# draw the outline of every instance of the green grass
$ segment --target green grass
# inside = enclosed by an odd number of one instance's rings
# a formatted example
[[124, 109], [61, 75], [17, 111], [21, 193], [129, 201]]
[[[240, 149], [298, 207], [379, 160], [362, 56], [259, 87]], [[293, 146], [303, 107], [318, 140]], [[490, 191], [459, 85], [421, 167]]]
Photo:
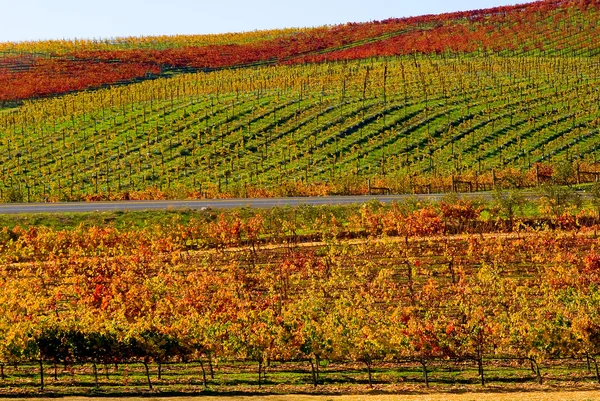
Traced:
[[[350, 394], [369, 391], [367, 371], [363, 365], [322, 363], [319, 387], [314, 389], [308, 363], [273, 363], [267, 368], [266, 379], [259, 389], [255, 363], [231, 363], [223, 362], [215, 365], [214, 380], [210, 377], [206, 362], [207, 388], [203, 386], [202, 371], [200, 363], [178, 364], [163, 364], [159, 381], [157, 365], [149, 365], [153, 391], [167, 395], [204, 394], [287, 394], [300, 393], [317, 394], [321, 393]], [[131, 363], [118, 365], [98, 366], [98, 388], [96, 384], [91, 364], [64, 367], [59, 364], [55, 380], [53, 365], [45, 364], [44, 394], [53, 396], [94, 395], [110, 396], [146, 394], [150, 391], [142, 364]], [[382, 393], [407, 392], [432, 393], [454, 391], [477, 391], [482, 390], [476, 364], [468, 362], [439, 361], [428, 364], [430, 388], [425, 387], [421, 366], [414, 363], [378, 363], [373, 368], [373, 386]], [[484, 365], [487, 386], [497, 391], [509, 392], [527, 388], [531, 390], [549, 388], [568, 390], [581, 389], [591, 386], [594, 380], [593, 374], [587, 371], [584, 361], [554, 361], [543, 366], [544, 386], [539, 385], [527, 364], [504, 361], [486, 361]], [[4, 367], [6, 378], [0, 381], [0, 396], [11, 394], [37, 394], [40, 381], [39, 368], [37, 364]]]
[[120, 229], [144, 228], [153, 225], [160, 225], [167, 224], [175, 220], [184, 223], [193, 217], [205, 217], [210, 218], [208, 214], [200, 211], [180, 210], [176, 211], [149, 211], [139, 212], [135, 211], [119, 212], [70, 213], [50, 214], [41, 213], [37, 214], [8, 215], [4, 214], [0, 215], [0, 226], [4, 227], [13, 228], [16, 226], [27, 227], [46, 227], [58, 230], [70, 230], [80, 227], [114, 227]]
[[0, 227], [6, 227], [11, 229], [17, 226], [24, 227], [45, 227], [55, 230], [72, 230], [82, 227], [112, 227], [122, 230], [133, 230], [156, 226], [169, 226], [175, 224], [185, 224], [194, 219], [208, 222], [217, 220], [218, 216], [222, 214], [231, 218], [235, 216], [246, 219], [260, 213], [264, 218], [266, 228], [280, 231], [282, 222], [287, 221], [294, 221], [299, 228], [297, 235], [312, 234], [319, 232], [314, 226], [316, 221], [320, 218], [330, 218], [334, 216], [339, 221], [345, 225], [361, 206], [357, 205], [333, 206], [313, 206], [275, 207], [267, 210], [246, 208], [241, 208], [226, 210], [189, 210], [185, 209], [165, 211], [122, 211], [71, 213], [6, 214], [0, 214]]

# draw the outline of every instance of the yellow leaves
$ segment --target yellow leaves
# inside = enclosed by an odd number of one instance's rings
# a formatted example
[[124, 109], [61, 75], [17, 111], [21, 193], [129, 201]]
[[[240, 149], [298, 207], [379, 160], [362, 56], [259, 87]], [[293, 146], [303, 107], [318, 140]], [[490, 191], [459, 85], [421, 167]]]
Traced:
[[[498, 277], [498, 273], [497, 269], [492, 265], [484, 263], [477, 271], [477, 278], [480, 282], [483, 287], [489, 285], [493, 286], [497, 281]], [[503, 249], [498, 249], [498, 252], [503, 252]]]
[[[323, 246], [296, 247], [263, 247], [254, 254], [247, 248], [224, 252], [192, 251], [175, 255], [156, 253], [154, 242], [172, 238], [165, 231], [187, 229], [178, 221], [165, 229], [155, 228], [139, 233], [83, 227], [71, 233], [40, 230], [36, 233], [20, 232], [20, 246], [35, 248], [41, 259], [36, 263], [3, 266], [0, 282], [0, 349], [6, 345], [2, 336], [12, 336], [13, 325], [23, 329], [37, 329], [42, 322], [71, 321], [97, 329], [110, 327], [136, 333], [155, 326], [167, 333], [213, 347], [229, 357], [244, 357], [255, 351], [263, 355], [296, 358], [300, 348], [308, 354], [317, 350], [328, 356], [358, 358], [366, 355], [401, 356], [469, 354], [475, 344], [484, 343], [487, 352], [537, 355], [567, 349], [572, 337], [593, 345], [593, 334], [598, 328], [599, 291], [583, 283], [577, 269], [600, 270], [599, 256], [585, 253], [598, 241], [584, 236], [568, 237], [552, 232], [501, 242], [503, 249], [497, 249], [498, 240], [487, 236], [415, 241], [369, 241], [358, 244], [340, 241]], [[436, 269], [437, 275], [415, 274], [412, 292], [407, 289], [406, 260], [414, 269], [420, 261], [423, 269]], [[465, 274], [452, 285], [446, 262], [451, 258], [459, 259]], [[241, 232], [263, 233], [262, 217], [250, 222], [241, 218]], [[201, 222], [196, 227], [174, 241], [202, 235]], [[539, 265], [530, 258], [535, 252], [545, 255]], [[99, 244], [96, 254], [89, 255], [88, 243]], [[3, 252], [14, 252], [9, 245]]]
[[372, 327], [366, 325], [362, 327], [361, 331], [363, 335], [366, 340], [372, 340], [375, 336]]

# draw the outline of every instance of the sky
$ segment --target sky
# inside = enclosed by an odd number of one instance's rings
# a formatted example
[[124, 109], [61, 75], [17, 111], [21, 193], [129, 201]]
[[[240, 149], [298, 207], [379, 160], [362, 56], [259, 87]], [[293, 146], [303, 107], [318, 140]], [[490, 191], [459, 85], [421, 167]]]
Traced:
[[455, 11], [462, 11], [523, 3], [529, 1], [495, 0], [272, 0], [0, 0], [2, 19], [0, 26], [0, 42], [52, 39], [104, 39], [117, 37], [235, 32], [280, 28], [320, 26], [350, 22], [359, 22]]

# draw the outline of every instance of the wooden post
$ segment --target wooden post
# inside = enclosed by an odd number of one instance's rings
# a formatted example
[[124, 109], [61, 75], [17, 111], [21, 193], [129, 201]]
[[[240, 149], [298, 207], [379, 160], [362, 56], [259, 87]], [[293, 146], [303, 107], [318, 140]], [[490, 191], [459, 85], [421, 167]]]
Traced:
[[39, 363], [40, 381], [40, 390], [43, 391], [44, 389], [44, 372], [43, 365], [43, 361], [40, 357]]

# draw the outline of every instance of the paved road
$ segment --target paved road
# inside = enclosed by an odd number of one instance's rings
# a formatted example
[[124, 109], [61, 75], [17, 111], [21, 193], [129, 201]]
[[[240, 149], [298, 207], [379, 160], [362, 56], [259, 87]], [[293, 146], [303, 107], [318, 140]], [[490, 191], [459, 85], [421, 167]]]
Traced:
[[[282, 206], [310, 205], [314, 206], [323, 205], [340, 205], [360, 203], [376, 200], [385, 203], [410, 199], [437, 201], [441, 200], [447, 194], [421, 194], [415, 195], [359, 196], [300, 197], [286, 198], [242, 199], [168, 201], [131, 201], [97, 202], [45, 203], [19, 204], [0, 204], [0, 214], [39, 213], [95, 212], [122, 211], [163, 210], [186, 209], [227, 209], [244, 207], [261, 208], [268, 208]], [[491, 200], [493, 196], [490, 192], [459, 194], [463, 198], [487, 200]], [[524, 194], [531, 198], [537, 198], [534, 192]]]
[[[405, 200], [415, 195], [397, 195], [393, 196], [344, 196], [276, 198], [250, 199], [236, 199], [165, 201], [131, 201], [97, 202], [44, 203], [20, 204], [0, 204], [0, 213], [5, 214], [30, 213], [61, 213], [68, 212], [125, 211], [160, 210], [181, 209], [227, 209], [243, 207], [262, 208], [269, 208], [278, 206], [317, 205], [339, 205], [359, 203], [364, 203], [375, 199], [385, 203]], [[438, 200], [442, 198], [444, 194], [434, 194], [430, 195], [417, 195], [418, 199]], [[479, 195], [485, 197], [484, 193]]]

